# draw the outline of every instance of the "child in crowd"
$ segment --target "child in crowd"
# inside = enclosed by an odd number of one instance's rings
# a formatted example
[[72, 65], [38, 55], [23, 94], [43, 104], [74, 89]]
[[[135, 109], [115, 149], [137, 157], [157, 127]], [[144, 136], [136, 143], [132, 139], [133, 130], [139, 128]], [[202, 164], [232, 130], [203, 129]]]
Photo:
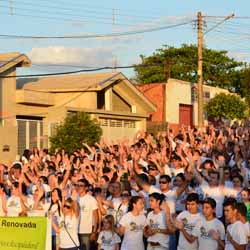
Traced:
[[116, 234], [115, 229], [115, 225], [114, 217], [111, 215], [106, 215], [102, 221], [103, 227], [98, 237], [97, 244], [98, 242], [98, 250], [119, 250], [120, 248], [119, 244], [121, 241], [120, 237]]

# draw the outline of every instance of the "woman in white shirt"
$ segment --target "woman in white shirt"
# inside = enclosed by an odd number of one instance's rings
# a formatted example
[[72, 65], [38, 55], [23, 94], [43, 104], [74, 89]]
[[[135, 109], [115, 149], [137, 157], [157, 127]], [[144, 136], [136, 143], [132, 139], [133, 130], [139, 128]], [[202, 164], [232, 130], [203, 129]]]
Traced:
[[[51, 192], [51, 202], [50, 206], [48, 210], [48, 214], [51, 215], [52, 215], [52, 220], [54, 220], [54, 222], [58, 224], [59, 218], [61, 217], [62, 213], [62, 193], [60, 189], [58, 188], [54, 188]], [[57, 234], [56, 236], [56, 233], [52, 227], [52, 250], [56, 250], [58, 247], [56, 246], [59, 246], [59, 238]]]
[[59, 225], [57, 225], [52, 219], [52, 225], [57, 234], [59, 234], [60, 242], [60, 250], [68, 250], [66, 249], [74, 250], [78, 250], [80, 249], [80, 245], [78, 237], [78, 231], [79, 215], [79, 211], [77, 202], [72, 200], [71, 198], [67, 198], [64, 203], [63, 210], [63, 215], [59, 220]]
[[146, 221], [146, 217], [145, 216], [142, 212], [144, 208], [144, 203], [142, 198], [138, 196], [135, 196], [130, 199], [128, 210], [128, 214], [127, 212], [122, 218], [119, 223], [119, 234], [124, 235], [123, 242], [122, 240], [121, 250], [144, 250], [143, 236], [143, 232]]

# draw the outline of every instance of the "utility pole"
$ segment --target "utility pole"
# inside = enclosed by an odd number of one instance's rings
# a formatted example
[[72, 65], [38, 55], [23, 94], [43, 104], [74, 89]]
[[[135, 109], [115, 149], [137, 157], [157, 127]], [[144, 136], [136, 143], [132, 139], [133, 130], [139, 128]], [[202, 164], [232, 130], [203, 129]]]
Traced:
[[202, 21], [202, 13], [200, 12], [199, 11], [197, 16], [198, 22], [198, 67], [197, 71], [198, 81], [198, 126], [201, 127], [202, 127], [204, 122], [203, 115], [203, 60], [202, 56], [203, 42]]
[[13, 15], [14, 11], [13, 13], [13, 0], [10, 0], [10, 15]]
[[[112, 28], [113, 32], [115, 32], [116, 16], [116, 14], [115, 9], [112, 9]], [[116, 56], [114, 51], [113, 50], [113, 55], [112, 59], [113, 67], [112, 72], [116, 72], [117, 70], [116, 71], [117, 63], [117, 56]]]
[[166, 76], [166, 81], [163, 85], [163, 95], [162, 112], [162, 122], [163, 120], [162, 124], [163, 126], [162, 130], [166, 130], [166, 125], [167, 127], [166, 121], [167, 117], [166, 116], [166, 86], [167, 83], [169, 78], [171, 78], [171, 63], [172, 63], [169, 59], [164, 62], [164, 69]]

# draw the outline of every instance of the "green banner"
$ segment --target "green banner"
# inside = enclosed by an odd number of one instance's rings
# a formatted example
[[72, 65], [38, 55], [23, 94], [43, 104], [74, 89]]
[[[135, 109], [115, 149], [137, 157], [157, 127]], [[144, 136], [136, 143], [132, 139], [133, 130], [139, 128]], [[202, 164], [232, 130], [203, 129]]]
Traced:
[[41, 217], [0, 217], [0, 250], [46, 250], [46, 238], [47, 218]]

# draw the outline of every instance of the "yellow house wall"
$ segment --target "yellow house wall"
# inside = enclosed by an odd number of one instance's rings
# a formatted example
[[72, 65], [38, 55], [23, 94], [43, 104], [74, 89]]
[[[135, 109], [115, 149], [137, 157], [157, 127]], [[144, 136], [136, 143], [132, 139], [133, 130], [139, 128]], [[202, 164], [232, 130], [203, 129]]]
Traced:
[[128, 105], [135, 106], [134, 110], [136, 110], [135, 114], [136, 113], [141, 114], [146, 114], [145, 107], [142, 105], [144, 105], [138, 98], [132, 90], [125, 85], [125, 83], [121, 83], [119, 84], [114, 86], [114, 90], [119, 93], [120, 96], [130, 104]]
[[19, 103], [28, 103], [42, 105], [54, 105], [54, 95], [51, 93], [41, 92], [29, 90], [17, 90], [16, 93], [16, 102]]
[[[16, 159], [17, 149], [17, 134], [16, 111], [16, 102], [15, 97], [16, 85], [16, 81], [14, 77], [12, 78], [0, 78], [0, 115], [3, 120], [0, 126], [0, 158], [2, 163], [7, 163]], [[14, 68], [13, 68], [5, 72], [5, 75], [10, 76], [15, 76], [16, 72]], [[9, 152], [3, 152], [3, 146], [8, 144], [9, 148]]]
[[78, 108], [87, 108], [96, 109], [97, 107], [97, 93], [95, 92], [70, 92], [68, 93], [54, 93], [55, 97], [54, 97], [56, 107], [57, 106], [66, 106]]
[[[182, 83], [169, 81], [166, 85], [166, 121], [170, 123], [178, 124], [179, 122], [179, 104], [183, 104], [190, 105], [192, 104], [191, 95], [191, 85]], [[194, 110], [196, 109], [197, 104], [194, 104]]]
[[[193, 116], [194, 122], [193, 120], [194, 125], [198, 125], [198, 107], [197, 100], [194, 100], [196, 101], [192, 103], [192, 99], [191, 95], [192, 87], [191, 83], [177, 80], [173, 79], [170, 79], [167, 84], [166, 87], [166, 121], [172, 124], [179, 124], [179, 104], [193, 105]], [[207, 85], [203, 85], [203, 92], [207, 91], [210, 92], [210, 98], [213, 98], [215, 95], [220, 93], [224, 93], [228, 94], [230, 92], [227, 90], [216, 87], [212, 87]], [[207, 122], [206, 120], [205, 123]]]

